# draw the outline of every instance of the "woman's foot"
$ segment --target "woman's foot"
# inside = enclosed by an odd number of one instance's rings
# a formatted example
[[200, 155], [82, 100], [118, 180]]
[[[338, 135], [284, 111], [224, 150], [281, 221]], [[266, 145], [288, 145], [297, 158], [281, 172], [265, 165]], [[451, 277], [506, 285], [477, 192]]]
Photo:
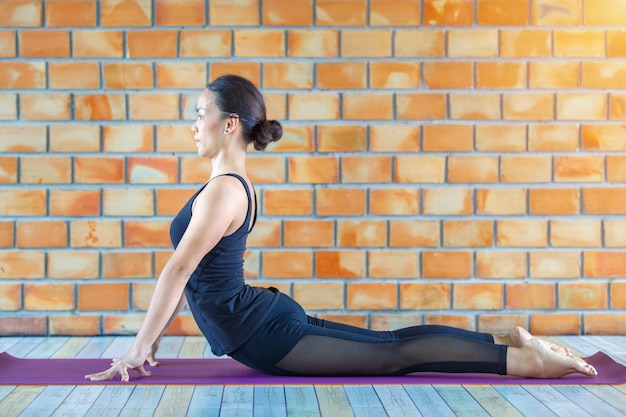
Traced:
[[548, 344], [533, 337], [522, 347], [509, 349], [507, 353], [507, 374], [512, 375], [534, 378], [559, 378], [577, 372], [587, 376], [596, 376], [597, 372], [595, 368], [582, 359], [570, 355], [568, 356], [560, 354], [551, 349]]
[[541, 343], [545, 344], [548, 348], [560, 355], [565, 356], [571, 356], [571, 352], [568, 348], [557, 345], [553, 343], [536, 338], [525, 329], [519, 326], [518, 326], [513, 329], [505, 336], [501, 336], [497, 338], [494, 338], [496, 343], [503, 344], [512, 347], [523, 347], [532, 340], [537, 340]]

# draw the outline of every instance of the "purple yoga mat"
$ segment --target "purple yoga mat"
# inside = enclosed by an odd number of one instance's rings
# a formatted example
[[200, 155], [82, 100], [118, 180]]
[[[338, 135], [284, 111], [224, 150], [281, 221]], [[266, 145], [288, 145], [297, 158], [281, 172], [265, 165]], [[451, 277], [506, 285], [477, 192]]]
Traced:
[[131, 371], [129, 383], [123, 383], [117, 378], [111, 381], [95, 382], [83, 379], [85, 374], [93, 373], [107, 369], [111, 363], [111, 359], [24, 359], [16, 358], [6, 353], [0, 353], [0, 385], [64, 385], [129, 384], [174, 385], [329, 385], [442, 384], [485, 384], [489, 385], [556, 384], [620, 384], [626, 382], [626, 367], [614, 361], [604, 353], [599, 352], [585, 359], [596, 368], [599, 374], [597, 377], [586, 377], [581, 374], [573, 374], [560, 379], [532, 379], [485, 374], [416, 373], [403, 376], [306, 377], [280, 376], [272, 376], [249, 368], [231, 359], [162, 359], [159, 367], [145, 367], [153, 372], [151, 377], [141, 377]]

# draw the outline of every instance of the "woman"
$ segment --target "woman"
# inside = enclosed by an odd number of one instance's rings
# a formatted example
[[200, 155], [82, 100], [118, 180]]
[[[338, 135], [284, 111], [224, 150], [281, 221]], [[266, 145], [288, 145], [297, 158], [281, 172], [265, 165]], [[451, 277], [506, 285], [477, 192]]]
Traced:
[[175, 251], [159, 277], [147, 314], [130, 350], [125, 356], [114, 361], [109, 369], [85, 377], [92, 380], [105, 380], [120, 374], [123, 381], [129, 381], [129, 369], [148, 377], [143, 363], [159, 364], [154, 358], [161, 336], [187, 301], [195, 319], [216, 355], [227, 354], [242, 363], [270, 374], [295, 375], [395, 375], [422, 371], [495, 373], [531, 377], [559, 377], [575, 372], [591, 376], [598, 373], [582, 359], [571, 356], [568, 351], [533, 337], [523, 329], [517, 328], [504, 337], [441, 326], [418, 326], [392, 331], [373, 331], [309, 317], [295, 301], [274, 289], [253, 288], [243, 282], [243, 258], [247, 236], [256, 219], [256, 198], [245, 168], [246, 149], [250, 142], [259, 151], [283, 135], [280, 122], [266, 119], [266, 110], [262, 95], [249, 81], [237, 76], [227, 75], [214, 80], [201, 94], [197, 102], [197, 119], [192, 128], [199, 155], [212, 161], [211, 178], [186, 204], [172, 222], [170, 233]]

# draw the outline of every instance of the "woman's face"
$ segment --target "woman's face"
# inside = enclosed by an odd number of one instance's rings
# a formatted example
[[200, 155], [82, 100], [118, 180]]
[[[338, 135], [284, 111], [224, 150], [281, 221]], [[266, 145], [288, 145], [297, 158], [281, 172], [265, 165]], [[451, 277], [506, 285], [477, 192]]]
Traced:
[[198, 154], [203, 157], [211, 157], [215, 155], [222, 146], [226, 136], [225, 131], [228, 127], [228, 120], [215, 104], [215, 93], [205, 89], [200, 95], [198, 99], [196, 108], [197, 112], [197, 117], [195, 123], [191, 126], [194, 133], [194, 140], [198, 149]]

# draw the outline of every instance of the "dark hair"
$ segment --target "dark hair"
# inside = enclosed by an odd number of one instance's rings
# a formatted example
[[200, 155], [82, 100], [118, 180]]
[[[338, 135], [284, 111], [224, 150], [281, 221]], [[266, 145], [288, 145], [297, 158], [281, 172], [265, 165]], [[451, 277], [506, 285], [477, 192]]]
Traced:
[[262, 94], [250, 81], [242, 77], [234, 75], [225, 75], [217, 78], [205, 87], [215, 94], [215, 103], [219, 110], [226, 114], [236, 114], [243, 127], [245, 139], [249, 142], [253, 142], [256, 150], [264, 150], [270, 142], [279, 140], [282, 136], [282, 127], [279, 121], [266, 119], [266, 108]]

